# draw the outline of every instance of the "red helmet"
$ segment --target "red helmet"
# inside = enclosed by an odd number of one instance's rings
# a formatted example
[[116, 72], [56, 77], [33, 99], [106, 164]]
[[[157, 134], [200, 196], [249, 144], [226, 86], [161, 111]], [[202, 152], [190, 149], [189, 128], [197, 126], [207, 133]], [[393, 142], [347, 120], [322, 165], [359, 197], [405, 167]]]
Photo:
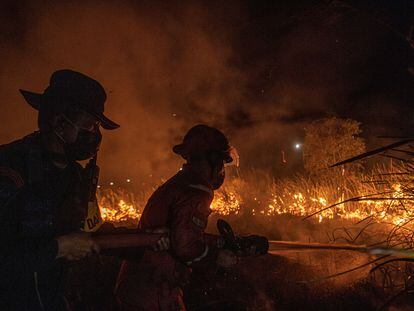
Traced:
[[191, 128], [185, 136], [182, 143], [173, 147], [173, 151], [177, 154], [181, 155], [184, 159], [188, 160], [190, 158], [194, 157], [196, 158], [214, 152], [222, 155], [225, 162], [229, 163], [233, 161], [231, 154], [232, 149], [227, 138], [222, 132], [215, 128], [203, 124], [199, 124]]

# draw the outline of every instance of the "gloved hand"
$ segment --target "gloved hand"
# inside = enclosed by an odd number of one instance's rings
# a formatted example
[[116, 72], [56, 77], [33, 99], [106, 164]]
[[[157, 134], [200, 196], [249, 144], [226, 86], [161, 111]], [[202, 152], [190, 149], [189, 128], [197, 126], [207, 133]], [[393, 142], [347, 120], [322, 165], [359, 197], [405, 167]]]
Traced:
[[263, 236], [253, 235], [245, 237], [237, 236], [234, 233], [229, 223], [224, 220], [220, 219], [217, 222], [217, 228], [224, 242], [223, 248], [228, 249], [232, 251], [238, 256], [253, 256], [267, 254], [269, 247], [268, 239]]
[[266, 237], [262, 236], [254, 235], [250, 235], [252, 236], [243, 237], [237, 236], [236, 238], [238, 246], [239, 244], [240, 254], [242, 256], [254, 256], [267, 254], [269, 247], [268, 239]]
[[150, 233], [161, 234], [159, 233], [163, 234], [159, 240], [156, 242], [158, 243], [151, 248], [155, 251], [164, 251], [169, 249], [170, 247], [169, 228], [165, 227], [160, 227], [158, 228], [145, 230], [145, 232]]

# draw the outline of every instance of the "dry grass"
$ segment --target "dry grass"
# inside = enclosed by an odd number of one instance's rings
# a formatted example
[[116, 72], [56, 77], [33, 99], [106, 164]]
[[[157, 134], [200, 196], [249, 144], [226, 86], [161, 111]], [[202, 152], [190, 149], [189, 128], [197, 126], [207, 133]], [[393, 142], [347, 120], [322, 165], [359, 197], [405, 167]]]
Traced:
[[[227, 179], [223, 187], [216, 192], [212, 207], [214, 214], [235, 218], [245, 218], [248, 222], [253, 222], [264, 217], [271, 217], [277, 215], [289, 215], [299, 217], [309, 217], [311, 222], [324, 222], [334, 220], [349, 220], [355, 222], [371, 221], [395, 226], [392, 235], [401, 237], [410, 238], [408, 229], [414, 219], [413, 206], [414, 195], [412, 181], [409, 177], [411, 167], [403, 164], [398, 166], [380, 165], [363, 174], [342, 174], [313, 176], [297, 175], [291, 178], [277, 179], [262, 171], [252, 170], [235, 174]], [[108, 188], [99, 190], [98, 196], [104, 219], [112, 222], [136, 225], [151, 191], [141, 191], [134, 193], [119, 189]]]
[[[412, 177], [413, 167], [409, 164], [398, 165], [378, 165], [366, 172], [355, 174], [345, 174], [311, 176], [299, 175], [289, 178], [277, 179], [262, 171], [252, 170], [235, 172], [226, 181], [223, 187], [218, 191], [212, 204], [213, 213], [211, 217], [209, 230], [214, 231], [214, 221], [218, 218], [227, 218], [237, 232], [244, 234], [256, 233], [265, 235], [272, 239], [368, 244], [380, 243], [385, 246], [414, 248], [414, 233], [412, 225], [414, 221], [413, 204], [414, 197]], [[98, 191], [99, 201], [105, 219], [124, 226], [133, 226], [137, 224], [143, 208], [152, 190], [133, 193], [120, 189], [109, 188]], [[396, 261], [382, 265], [385, 259], [372, 266], [377, 267], [369, 279], [376, 287], [399, 298], [413, 289], [414, 270], [411, 263]], [[335, 271], [343, 271], [344, 267], [335, 263]], [[308, 215], [313, 215], [305, 220]]]

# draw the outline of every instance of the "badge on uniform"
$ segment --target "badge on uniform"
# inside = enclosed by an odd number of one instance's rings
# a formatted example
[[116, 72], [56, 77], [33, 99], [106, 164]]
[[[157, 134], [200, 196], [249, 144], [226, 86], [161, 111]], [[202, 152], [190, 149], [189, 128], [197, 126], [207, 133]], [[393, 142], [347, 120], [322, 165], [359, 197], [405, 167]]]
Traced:
[[89, 202], [88, 203], [88, 214], [85, 220], [84, 224], [83, 231], [88, 232], [94, 232], [98, 230], [101, 226], [103, 223], [103, 219], [102, 219], [99, 207], [96, 201], [91, 201]]

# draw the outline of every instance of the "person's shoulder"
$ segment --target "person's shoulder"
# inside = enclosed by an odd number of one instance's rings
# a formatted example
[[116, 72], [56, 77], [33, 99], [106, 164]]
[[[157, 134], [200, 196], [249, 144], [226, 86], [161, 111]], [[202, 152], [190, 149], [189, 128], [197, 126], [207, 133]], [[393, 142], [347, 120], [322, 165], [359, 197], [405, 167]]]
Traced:
[[156, 191], [151, 195], [150, 201], [163, 201], [173, 203], [177, 203], [191, 200], [192, 201], [208, 202], [212, 200], [214, 196], [214, 192], [207, 186], [197, 182], [190, 178], [185, 174], [181, 171], [180, 171], [169, 179], [156, 189]]
[[176, 198], [180, 196], [185, 186], [182, 179], [180, 172], [178, 172], [178, 173], [171, 177], [156, 188], [156, 189], [151, 196], [149, 200], [150, 201], [157, 201], [161, 200], [165, 202], [168, 201], [170, 202], [175, 201]]
[[29, 135], [21, 139], [16, 140], [6, 144], [0, 145], [0, 179], [4, 181], [12, 181], [15, 185], [19, 187], [24, 184], [24, 180], [26, 165], [27, 156], [32, 149], [35, 143], [35, 139], [34, 135]]
[[174, 185], [175, 190], [178, 195], [180, 199], [187, 200], [193, 200], [202, 202], [207, 201], [213, 200], [214, 194], [213, 190], [206, 185], [200, 182], [197, 178], [193, 178], [187, 174], [181, 172], [175, 176], [175, 180], [171, 183]]
[[165, 181], [156, 188], [156, 189], [151, 196], [151, 198], [156, 198], [160, 197], [169, 196], [170, 193], [172, 193], [176, 192], [177, 189], [176, 176], [174, 176]]
[[1, 145], [0, 146], [0, 164], [9, 162], [17, 158], [22, 158], [26, 156], [33, 148], [37, 144], [38, 140], [36, 133], [25, 136], [26, 137]]

